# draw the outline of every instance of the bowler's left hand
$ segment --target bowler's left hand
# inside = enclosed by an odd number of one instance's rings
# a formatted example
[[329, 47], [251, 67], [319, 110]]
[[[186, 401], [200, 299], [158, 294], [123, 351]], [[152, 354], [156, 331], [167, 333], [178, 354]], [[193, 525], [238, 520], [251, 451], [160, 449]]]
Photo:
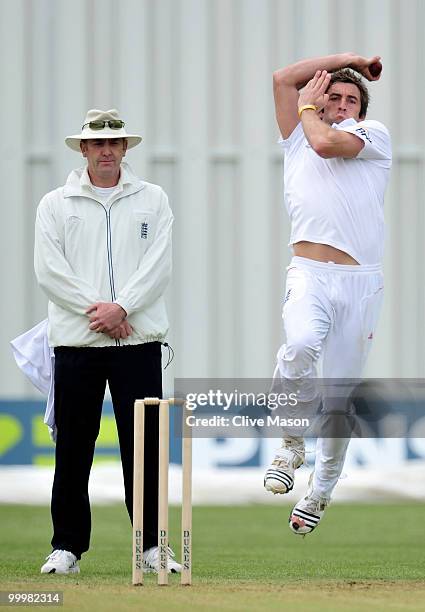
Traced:
[[329, 95], [325, 93], [330, 84], [331, 74], [324, 70], [322, 71], [318, 70], [310, 81], [306, 85], [300, 93], [298, 103], [298, 107], [306, 105], [315, 105], [317, 108], [317, 112], [321, 111], [328, 101]]
[[117, 328], [127, 316], [126, 312], [120, 305], [113, 303], [98, 302], [91, 305], [86, 309], [86, 314], [91, 315], [89, 318], [90, 322], [89, 329], [98, 333], [103, 332], [107, 333]]

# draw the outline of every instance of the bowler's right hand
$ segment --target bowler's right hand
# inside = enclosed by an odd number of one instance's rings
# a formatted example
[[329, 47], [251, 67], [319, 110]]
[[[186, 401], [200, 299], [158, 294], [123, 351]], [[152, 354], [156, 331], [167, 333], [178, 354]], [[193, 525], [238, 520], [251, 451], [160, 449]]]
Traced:
[[370, 58], [366, 58], [361, 56], [353, 56], [353, 57], [349, 66], [351, 68], [358, 72], [369, 81], [376, 81], [380, 79], [382, 73], [378, 74], [377, 76], [373, 76], [369, 71], [369, 66], [381, 60], [381, 56], [374, 56]]

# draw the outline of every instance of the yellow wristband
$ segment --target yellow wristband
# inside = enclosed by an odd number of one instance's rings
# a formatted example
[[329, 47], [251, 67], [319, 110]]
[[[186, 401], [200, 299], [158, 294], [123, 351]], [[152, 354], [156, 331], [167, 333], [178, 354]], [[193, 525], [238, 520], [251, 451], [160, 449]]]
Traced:
[[298, 114], [300, 118], [303, 111], [309, 109], [316, 111], [318, 110], [318, 107], [316, 105], [308, 104], [309, 105], [304, 105], [298, 108]]

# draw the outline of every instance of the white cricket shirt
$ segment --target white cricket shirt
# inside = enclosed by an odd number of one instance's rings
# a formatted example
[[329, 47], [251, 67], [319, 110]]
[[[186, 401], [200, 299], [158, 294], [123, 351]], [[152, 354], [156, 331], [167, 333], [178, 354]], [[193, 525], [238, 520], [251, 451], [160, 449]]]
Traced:
[[337, 157], [328, 159], [321, 158], [310, 146], [304, 134], [301, 121], [287, 139], [280, 141], [284, 149], [284, 197], [291, 223], [290, 246], [300, 241], [306, 241], [330, 245], [349, 254], [361, 264], [374, 264], [382, 262], [384, 247], [384, 196], [388, 181], [392, 157], [390, 136], [386, 127], [378, 121], [368, 120], [357, 122], [353, 119], [348, 119], [338, 124], [333, 124], [331, 128], [345, 131], [354, 134], [363, 140], [364, 146], [355, 159]]

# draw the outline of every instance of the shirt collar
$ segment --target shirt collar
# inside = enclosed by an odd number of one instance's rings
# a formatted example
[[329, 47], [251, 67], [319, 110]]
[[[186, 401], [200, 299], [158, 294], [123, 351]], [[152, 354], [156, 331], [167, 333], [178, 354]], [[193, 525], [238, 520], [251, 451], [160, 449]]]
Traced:
[[[90, 195], [96, 198], [96, 195], [89, 177], [87, 165], [71, 172], [64, 187], [64, 197]], [[130, 166], [122, 161], [120, 169], [120, 177], [114, 192], [114, 197], [123, 192], [127, 195], [134, 193], [144, 188], [144, 183], [137, 177], [133, 173]]]
[[341, 127], [341, 128], [345, 127], [349, 127], [355, 125], [357, 125], [358, 122], [353, 118], [348, 118], [338, 123], [333, 123], [331, 127], [334, 128], [336, 128]]
[[[83, 171], [80, 180], [80, 184], [82, 189], [88, 189], [93, 192], [94, 191], [92, 181], [91, 183], [90, 177], [88, 171], [88, 166], [86, 166]], [[115, 186], [115, 192], [119, 192], [123, 191], [123, 185], [128, 181], [124, 175], [126, 170], [121, 165], [120, 170], [120, 175], [118, 183]]]

